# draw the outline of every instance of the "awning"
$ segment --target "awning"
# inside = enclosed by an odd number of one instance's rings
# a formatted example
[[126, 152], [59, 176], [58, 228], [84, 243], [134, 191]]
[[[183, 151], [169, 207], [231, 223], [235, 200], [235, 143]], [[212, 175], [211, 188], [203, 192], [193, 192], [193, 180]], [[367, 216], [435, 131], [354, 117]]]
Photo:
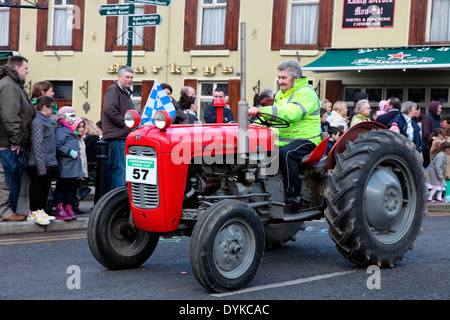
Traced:
[[8, 56], [12, 55], [12, 52], [8, 51], [9, 52], [1, 52], [0, 50], [0, 59]]
[[354, 49], [328, 49], [325, 54], [313, 62], [303, 67], [301, 69], [305, 71], [320, 72], [358, 71], [367, 70], [407, 69], [438, 69], [447, 68], [450, 70], [450, 46], [434, 46], [432, 47], [414, 47], [392, 48], [376, 48]]

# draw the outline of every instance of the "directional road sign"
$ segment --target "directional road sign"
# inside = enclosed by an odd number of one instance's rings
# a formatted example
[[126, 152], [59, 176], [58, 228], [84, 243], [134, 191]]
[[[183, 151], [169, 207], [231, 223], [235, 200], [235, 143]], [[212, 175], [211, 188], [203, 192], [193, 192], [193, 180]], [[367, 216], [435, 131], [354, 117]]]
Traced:
[[101, 16], [118, 16], [134, 14], [134, 5], [132, 4], [112, 4], [110, 5], [101, 5], [99, 9], [99, 12]]
[[147, 15], [133, 15], [129, 17], [129, 25], [134, 27], [138, 27], [143, 26], [143, 27], [148, 26], [157, 26], [161, 24], [162, 19], [160, 14], [149, 14]]
[[171, 0], [129, 0], [130, 3], [140, 3], [149, 5], [162, 6], [166, 6], [166, 7], [170, 6], [171, 2]]

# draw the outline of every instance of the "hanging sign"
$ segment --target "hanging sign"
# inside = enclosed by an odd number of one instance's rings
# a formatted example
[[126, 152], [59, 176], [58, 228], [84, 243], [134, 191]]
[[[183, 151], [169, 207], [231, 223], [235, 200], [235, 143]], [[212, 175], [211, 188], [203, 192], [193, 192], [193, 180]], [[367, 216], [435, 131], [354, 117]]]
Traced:
[[343, 20], [342, 29], [351, 28], [393, 28], [394, 22], [395, 0], [344, 0]]

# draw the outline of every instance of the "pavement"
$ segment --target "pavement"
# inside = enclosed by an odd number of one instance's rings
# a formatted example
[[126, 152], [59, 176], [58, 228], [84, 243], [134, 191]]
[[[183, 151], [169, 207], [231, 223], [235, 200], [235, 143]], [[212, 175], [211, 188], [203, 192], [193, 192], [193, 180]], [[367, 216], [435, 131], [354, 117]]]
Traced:
[[[54, 219], [49, 225], [45, 226], [39, 225], [32, 221], [8, 222], [0, 221], [0, 236], [5, 235], [9, 235], [29, 233], [37, 233], [54, 232], [74, 230], [86, 230], [87, 228], [90, 213], [94, 205], [95, 192], [95, 188], [91, 187], [92, 191], [82, 200], [80, 202], [79, 208], [87, 213], [79, 215], [77, 215], [77, 219], [67, 221]], [[24, 214], [24, 208], [18, 213]], [[26, 202], [27, 198], [23, 198], [22, 202]], [[18, 204], [18, 208], [22, 207]], [[19, 197], [19, 202], [22, 201]]]
[[[86, 230], [88, 224], [90, 213], [94, 205], [95, 189], [93, 186], [91, 191], [82, 201], [81, 199], [79, 208], [86, 212], [85, 214], [77, 215], [77, 219], [68, 221], [58, 220], [53, 220], [48, 226], [41, 226], [32, 221], [10, 222], [0, 221], [0, 235], [9, 235], [29, 233], [37, 233], [54, 232], [74, 230]], [[429, 216], [438, 215], [450, 215], [450, 202], [448, 203], [427, 203]]]

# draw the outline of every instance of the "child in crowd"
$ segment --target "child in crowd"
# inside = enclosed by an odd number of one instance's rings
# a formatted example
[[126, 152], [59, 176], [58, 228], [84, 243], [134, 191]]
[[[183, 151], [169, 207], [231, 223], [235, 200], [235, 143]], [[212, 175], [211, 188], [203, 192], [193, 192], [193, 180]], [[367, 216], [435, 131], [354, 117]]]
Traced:
[[321, 128], [321, 132], [326, 133], [328, 129], [330, 126], [329, 122], [327, 121], [328, 113], [327, 115], [327, 110], [325, 108], [321, 108], [320, 110]]
[[328, 130], [329, 140], [328, 138], [327, 147], [325, 153], [325, 155], [329, 155], [328, 154], [340, 136], [340, 130], [336, 127], [329, 127]]
[[55, 134], [51, 119], [55, 103], [54, 99], [48, 96], [42, 96], [35, 100], [35, 112], [32, 119], [30, 128], [31, 132], [31, 146], [28, 161], [28, 166], [27, 170], [30, 177], [29, 194], [29, 201], [30, 211], [27, 220], [32, 221], [40, 225], [47, 225], [55, 218], [46, 214], [45, 210], [49, 191], [51, 183], [51, 168], [57, 166]]
[[443, 134], [443, 129], [441, 128], [435, 128], [432, 133], [431, 138], [431, 143], [429, 147], [430, 153], [430, 162], [435, 157], [438, 152], [440, 152], [440, 144], [444, 141], [445, 141]]
[[447, 164], [447, 160], [446, 155], [450, 155], [450, 142], [445, 141], [441, 143], [441, 151], [436, 155], [427, 168], [427, 187], [430, 191], [429, 198], [426, 200], [429, 202], [434, 202], [433, 197], [436, 193], [436, 202], [446, 202], [442, 198], [443, 191], [445, 190], [447, 185], [444, 176], [444, 171]]
[[79, 154], [82, 166], [83, 171], [83, 175], [76, 178], [72, 196], [72, 212], [79, 214], [83, 214], [86, 213], [79, 208], [79, 191], [81, 183], [80, 178], [88, 178], [88, 168], [86, 152], [86, 144], [84, 139], [86, 132], [86, 121], [80, 117], [76, 117], [75, 121], [71, 126], [75, 132], [79, 141], [80, 147], [80, 152]]
[[65, 106], [58, 110], [57, 115], [57, 123], [55, 129], [56, 144], [58, 167], [56, 186], [54, 196], [54, 200], [56, 207], [55, 218], [63, 220], [77, 219], [72, 209], [72, 194], [76, 184], [76, 179], [83, 176], [83, 171], [80, 156], [80, 143], [76, 133], [71, 126], [75, 122], [76, 118], [74, 107]]

